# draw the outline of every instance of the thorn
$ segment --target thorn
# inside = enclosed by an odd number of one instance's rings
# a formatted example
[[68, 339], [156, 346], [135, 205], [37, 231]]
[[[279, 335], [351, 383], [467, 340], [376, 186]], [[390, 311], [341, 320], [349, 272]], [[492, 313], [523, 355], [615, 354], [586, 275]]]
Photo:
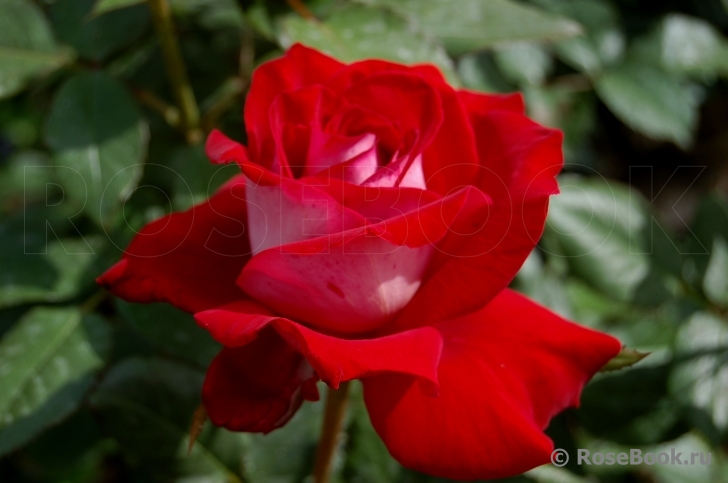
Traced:
[[196, 441], [203, 429], [205, 424], [208, 419], [208, 415], [203, 403], [200, 406], [195, 410], [189, 433], [188, 455], [190, 454], [193, 448]]

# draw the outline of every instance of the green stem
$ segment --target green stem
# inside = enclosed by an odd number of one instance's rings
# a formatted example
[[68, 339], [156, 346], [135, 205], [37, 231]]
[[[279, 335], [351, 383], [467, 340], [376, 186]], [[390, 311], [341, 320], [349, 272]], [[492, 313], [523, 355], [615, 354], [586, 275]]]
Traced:
[[332, 468], [333, 458], [342, 428], [346, 411], [348, 399], [349, 382], [342, 382], [337, 390], [329, 388], [327, 395], [322, 431], [317, 450], [313, 473], [314, 483], [328, 483], [330, 478]]
[[[217, 93], [213, 97], [209, 103], [209, 107], [205, 111], [200, 122], [200, 127], [204, 132], [208, 132], [212, 130], [220, 117], [231, 107], [235, 104], [247, 87], [247, 83], [241, 78], [235, 78], [231, 79], [225, 83]], [[203, 101], [203, 107], [208, 103]]]
[[291, 9], [295, 11], [298, 15], [307, 20], [316, 20], [316, 18], [313, 14], [303, 2], [302, 0], [285, 0]]
[[192, 144], [200, 142], [202, 138], [202, 133], [199, 128], [200, 115], [193, 91], [189, 81], [173, 25], [170, 6], [168, 0], [147, 0], [155, 28], [159, 40], [163, 58], [173, 93], [181, 115], [181, 126], [184, 130], [188, 142]]
[[142, 104], [153, 110], [163, 117], [166, 122], [171, 126], [175, 128], [180, 128], [180, 112], [175, 106], [171, 105], [151, 92], [138, 88], [131, 87], [131, 90], [136, 99]]

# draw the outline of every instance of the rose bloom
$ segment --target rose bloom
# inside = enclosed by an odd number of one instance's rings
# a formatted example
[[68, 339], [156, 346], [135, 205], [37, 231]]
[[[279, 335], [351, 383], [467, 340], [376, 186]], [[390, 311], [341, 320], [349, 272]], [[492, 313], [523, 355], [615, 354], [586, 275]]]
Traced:
[[98, 280], [114, 294], [132, 302], [166, 302], [189, 312], [224, 347], [207, 371], [201, 399], [213, 423], [235, 431], [269, 432], [285, 424], [305, 400], [318, 400], [317, 380], [336, 388], [344, 381], [360, 378], [371, 422], [393, 456], [406, 467], [456, 480], [512, 476], [549, 461], [554, 444], [543, 432], [553, 415], [578, 403], [583, 385], [621, 349], [615, 338], [571, 323], [507, 287], [542, 234], [550, 195], [559, 191], [555, 179], [562, 166], [562, 134], [527, 119], [521, 95], [489, 95], [451, 88], [432, 65], [405, 66], [374, 59], [345, 65], [314, 50], [296, 44], [283, 57], [263, 64], [254, 73], [244, 112], [247, 148], [214, 130], [207, 140], [207, 152], [213, 163], [237, 163], [241, 172], [204, 203], [149, 223], [133, 240], [121, 260]]

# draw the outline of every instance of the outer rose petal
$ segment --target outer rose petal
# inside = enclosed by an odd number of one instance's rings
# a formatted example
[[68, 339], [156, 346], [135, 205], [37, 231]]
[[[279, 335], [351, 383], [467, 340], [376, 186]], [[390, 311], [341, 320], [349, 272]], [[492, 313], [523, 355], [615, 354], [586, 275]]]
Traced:
[[437, 391], [437, 367], [442, 348], [442, 339], [438, 331], [431, 327], [424, 327], [388, 336], [363, 339], [346, 339], [318, 332], [288, 319], [278, 317], [254, 302], [239, 302], [195, 314], [198, 324], [209, 331], [215, 340], [229, 347], [246, 346], [260, 333], [265, 333], [267, 327], [272, 327], [296, 350], [306, 358], [323, 381], [336, 389], [341, 382], [379, 373], [399, 373], [417, 377], [424, 383], [424, 389], [431, 394]]
[[471, 91], [461, 90], [457, 92], [457, 96], [467, 112], [472, 115], [484, 115], [493, 111], [508, 111], [519, 114], [525, 114], [525, 106], [523, 97], [520, 93], [506, 94], [487, 94]]
[[441, 394], [436, 398], [425, 398], [407, 377], [384, 375], [364, 379], [365, 400], [373, 425], [394, 457], [405, 466], [437, 476], [460, 479], [487, 479], [511, 476], [548, 462], [554, 445], [542, 432], [554, 415], [569, 406], [577, 406], [581, 390], [590, 377], [620, 351], [620, 343], [612, 337], [571, 323], [513, 291], [505, 290], [485, 308], [457, 319], [444, 322], [436, 326], [446, 341], [438, 371]]
[[260, 333], [257, 339], [244, 347], [223, 349], [210, 365], [203, 387], [202, 398], [209, 417], [215, 425], [225, 427], [231, 430], [267, 433], [285, 424], [296, 412], [304, 399], [317, 400], [316, 377], [312, 368], [299, 353], [294, 350], [273, 330], [267, 330]]
[[224, 185], [216, 194], [206, 201], [184, 212], [173, 213], [145, 226], [128, 246], [122, 259], [96, 280], [115, 295], [129, 301], [145, 303], [164, 301], [191, 313], [247, 297], [234, 282], [245, 264], [251, 258], [246, 227], [245, 176], [237, 176]]
[[550, 195], [559, 192], [555, 177], [563, 166], [562, 132], [542, 127], [522, 115], [506, 111], [494, 111], [485, 114], [472, 114], [471, 119], [476, 132], [481, 164], [478, 177], [472, 183], [492, 199], [492, 204], [482, 204], [460, 212], [450, 231], [438, 245], [429, 273], [420, 289], [399, 320], [396, 330], [418, 324], [432, 323], [472, 312], [494, 297], [509, 284], [543, 233]]

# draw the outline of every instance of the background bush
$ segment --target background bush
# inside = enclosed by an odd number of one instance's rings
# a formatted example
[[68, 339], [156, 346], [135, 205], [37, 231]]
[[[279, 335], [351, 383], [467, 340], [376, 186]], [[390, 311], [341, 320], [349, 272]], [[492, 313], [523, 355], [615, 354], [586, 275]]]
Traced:
[[[547, 432], [573, 456], [567, 468], [543, 467], [509, 481], [549, 483], [718, 483], [728, 481], [728, 175], [728, 1], [546, 0], [340, 0], [300, 1], [169, 0], [194, 98], [175, 103], [148, 4], [139, 0], [0, 0], [0, 482], [144, 482], [151, 481], [284, 483], [303, 481], [311, 468], [322, 404], [307, 404], [287, 426], [266, 436], [233, 433], [207, 426], [188, 456], [187, 435], [206, 367], [219, 348], [187, 315], [165, 305], [138, 305], [110, 299], [93, 282], [116, 259], [136, 229], [159, 216], [203, 200], [234, 173], [234, 168], [209, 166], [200, 143], [213, 126], [243, 142], [242, 106], [252, 70], [297, 40], [347, 61], [376, 57], [407, 63], [428, 62], [438, 65], [453, 84], [475, 90], [524, 93], [532, 118], [565, 131], [566, 170], [561, 179], [562, 194], [553, 200], [546, 233], [513, 285], [567, 317], [618, 336], [626, 345], [653, 354], [630, 369], [601, 375], [585, 389], [582, 407], [557, 417]], [[336, 462], [339, 481], [383, 483], [440, 481], [401, 468], [388, 454], [371, 427], [357, 389], [347, 421], [348, 436]], [[608, 452], [637, 447], [651, 452], [669, 448], [713, 454], [711, 466], [575, 466], [576, 447]]]

